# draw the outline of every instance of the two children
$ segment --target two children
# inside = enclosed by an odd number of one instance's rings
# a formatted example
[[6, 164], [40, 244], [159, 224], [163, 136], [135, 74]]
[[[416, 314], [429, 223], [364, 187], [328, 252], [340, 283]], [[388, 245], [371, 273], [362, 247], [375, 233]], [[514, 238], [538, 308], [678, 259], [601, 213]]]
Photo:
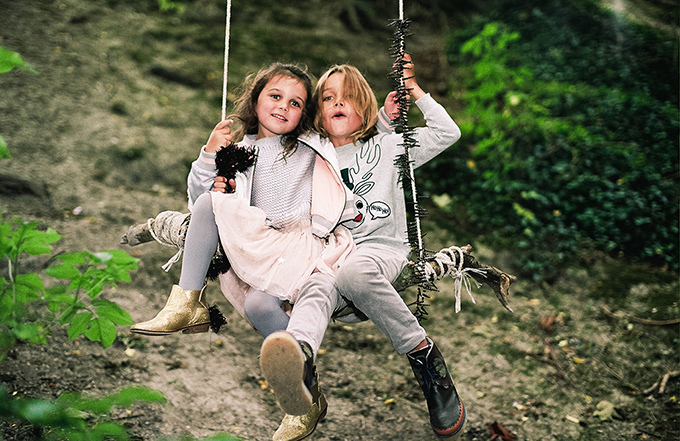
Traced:
[[[305, 383], [301, 375], [312, 362], [306, 351], [300, 351], [300, 347], [311, 347], [313, 354], [317, 352], [324, 332], [333, 312], [349, 304], [375, 323], [382, 332], [389, 337], [399, 354], [406, 354], [427, 401], [431, 425], [438, 437], [452, 437], [460, 434], [465, 421], [465, 408], [458, 395], [441, 353], [420, 325], [391, 284], [406, 264], [410, 249], [406, 236], [406, 214], [404, 194], [399, 184], [398, 171], [394, 165], [394, 158], [403, 152], [400, 135], [375, 132], [380, 117], [382, 124], [388, 124], [387, 113], [378, 114], [376, 102], [368, 83], [355, 67], [344, 65], [333, 67], [323, 75], [316, 86], [314, 98], [320, 110], [315, 121], [315, 128], [331, 142], [336, 150], [345, 182], [353, 191], [359, 215], [351, 221], [343, 223], [352, 233], [356, 247], [337, 272], [335, 279], [325, 274], [314, 274], [305, 284], [299, 296], [286, 331], [274, 333], [267, 338], [262, 346], [260, 362], [263, 373], [276, 392], [282, 408], [289, 414], [302, 412], [294, 404], [306, 402], [295, 396]], [[415, 168], [424, 164], [459, 139], [460, 131], [446, 111], [417, 85], [410, 58], [406, 55], [405, 84], [427, 121], [427, 127], [418, 129], [415, 136], [421, 147], [411, 150]], [[309, 430], [310, 413], [320, 415], [320, 405], [315, 402], [309, 406], [305, 417], [286, 416], [278, 430], [282, 433]], [[311, 332], [305, 324], [311, 321], [319, 326]]]
[[332, 274], [351, 251], [354, 244], [348, 230], [337, 225], [345, 215], [351, 215], [352, 196], [342, 183], [333, 147], [299, 141], [300, 135], [309, 131], [314, 115], [311, 77], [297, 66], [277, 63], [258, 73], [237, 104], [235, 116], [242, 123], [234, 136], [242, 143], [257, 149], [257, 163], [235, 178], [236, 193], [210, 191], [216, 176], [215, 157], [217, 150], [231, 142], [230, 121], [223, 121], [216, 126], [192, 168], [188, 180], [189, 203], [192, 214], [186, 236], [180, 281], [173, 287], [166, 305], [153, 320], [133, 325], [131, 332], [149, 335], [163, 335], [175, 332], [206, 332], [210, 320], [203, 296], [205, 277], [219, 240], [232, 267], [220, 277], [222, 290], [236, 309], [243, 314], [246, 303], [270, 305], [278, 314], [269, 314], [265, 320], [248, 317], [264, 337], [276, 330], [285, 329], [289, 317], [281, 308], [284, 302], [295, 303], [298, 287], [314, 272]]
[[[391, 284], [406, 264], [410, 249], [406, 237], [406, 209], [393, 158], [403, 152], [400, 135], [378, 133], [378, 126], [387, 132], [389, 111], [378, 113], [376, 100], [364, 77], [353, 66], [333, 66], [319, 81], [312, 100], [310, 91], [303, 93], [288, 74], [269, 75], [261, 88], [254, 87], [243, 99], [255, 111], [241, 118], [245, 141], [259, 148], [257, 165], [236, 180], [236, 195], [226, 193], [226, 179], [216, 176], [213, 163], [216, 146], [227, 144], [231, 137], [228, 122], [219, 123], [192, 169], [189, 179], [190, 204], [195, 200], [186, 241], [180, 285], [174, 288], [166, 307], [154, 320], [133, 326], [132, 332], [160, 334], [185, 330], [201, 332], [209, 320], [205, 314], [192, 312], [205, 310], [201, 290], [210, 260], [219, 239], [233, 268], [221, 278], [222, 290], [234, 306], [266, 337], [261, 352], [261, 368], [287, 414], [273, 439], [292, 440], [307, 436], [326, 413], [325, 397], [319, 391], [313, 362], [333, 312], [351, 304], [360, 316], [371, 319], [390, 338], [399, 354], [406, 354], [427, 401], [432, 428], [438, 437], [460, 436], [466, 413], [442, 356]], [[424, 164], [459, 139], [459, 129], [443, 108], [417, 85], [411, 64], [405, 71], [406, 84], [428, 123], [415, 134], [421, 147], [411, 150], [415, 167]], [[302, 112], [296, 126], [294, 113], [269, 104], [283, 96], [292, 108], [295, 102], [319, 107], [313, 127], [327, 140], [314, 136], [298, 136], [306, 128], [301, 119], [313, 112]], [[352, 190], [357, 211], [345, 224], [357, 244], [355, 251], [346, 229], [338, 225], [343, 214], [347, 215], [347, 195], [337, 189], [339, 175]], [[280, 307], [286, 302], [295, 304], [290, 317]], [[341, 170], [334, 166], [333, 153], [339, 155]], [[317, 238], [327, 235], [328, 244]], [[311, 220], [316, 228], [312, 236]], [[323, 180], [326, 187], [315, 185]], [[300, 129], [294, 134], [285, 130]], [[280, 149], [281, 139], [287, 148]]]

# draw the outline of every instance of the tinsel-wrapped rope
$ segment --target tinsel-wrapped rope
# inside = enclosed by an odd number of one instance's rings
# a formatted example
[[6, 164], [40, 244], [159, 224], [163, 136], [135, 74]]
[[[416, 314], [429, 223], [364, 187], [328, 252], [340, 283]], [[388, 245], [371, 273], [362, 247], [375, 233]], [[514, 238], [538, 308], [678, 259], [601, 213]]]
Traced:
[[[415, 183], [413, 162], [410, 155], [410, 150], [419, 146], [417, 139], [414, 137], [415, 128], [408, 125], [408, 110], [410, 102], [410, 91], [405, 85], [404, 70], [406, 64], [412, 62], [404, 60], [405, 50], [405, 38], [411, 35], [409, 31], [410, 21], [403, 18], [403, 6], [400, 6], [400, 19], [394, 21], [390, 24], [395, 27], [394, 38], [390, 54], [394, 58], [392, 78], [395, 85], [396, 99], [398, 106], [398, 116], [394, 119], [395, 130], [401, 134], [404, 153], [395, 157], [395, 165], [399, 171], [399, 182], [404, 190], [408, 213], [411, 217], [407, 226], [407, 234], [411, 248], [411, 254], [418, 263], [425, 260], [425, 249], [423, 243], [423, 236], [420, 221], [421, 217], [425, 214], [425, 210], [420, 207]], [[424, 291], [437, 289], [432, 282], [418, 283], [418, 290], [415, 302], [410, 305], [415, 307], [414, 315], [420, 322], [427, 314], [427, 305], [426, 301], [429, 297]]]

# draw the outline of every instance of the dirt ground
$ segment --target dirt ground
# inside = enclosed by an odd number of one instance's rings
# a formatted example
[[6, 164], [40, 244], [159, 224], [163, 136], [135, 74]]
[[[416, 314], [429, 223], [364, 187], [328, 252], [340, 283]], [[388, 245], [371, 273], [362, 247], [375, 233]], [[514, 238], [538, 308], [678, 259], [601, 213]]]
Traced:
[[[175, 251], [154, 243], [131, 248], [118, 244], [127, 227], [165, 210], [186, 210], [185, 181], [188, 168], [219, 116], [221, 85], [220, 43], [212, 42], [211, 62], [202, 57], [201, 27], [221, 29], [220, 10], [209, 0], [189, 4], [205, 8], [203, 22], [189, 12], [182, 18], [156, 13], [153, 2], [62, 0], [0, 0], [0, 46], [19, 52], [39, 73], [16, 71], [0, 76], [0, 129], [13, 157], [0, 163], [0, 178], [7, 184], [0, 191], [1, 215], [41, 221], [64, 236], [53, 248], [54, 253], [123, 248], [141, 260], [132, 280], [104, 294], [140, 321], [149, 319], [163, 306], [171, 285], [179, 278], [179, 264], [166, 273], [160, 267]], [[677, 275], [593, 257], [547, 284], [521, 279], [512, 286], [514, 315], [504, 310], [488, 288], [473, 289], [476, 305], [464, 297], [462, 312], [454, 314], [451, 281], [439, 282], [425, 327], [441, 348], [469, 411], [463, 441], [496, 439], [488, 426], [497, 421], [519, 440], [607, 440], [678, 439], [678, 325], [643, 324], [633, 318], [669, 319], [678, 318]], [[121, 326], [116, 343], [106, 350], [84, 338], [69, 342], [65, 330], [56, 327], [46, 346], [18, 345], [0, 365], [0, 381], [16, 395], [52, 398], [67, 390], [100, 396], [134, 384], [147, 386], [165, 393], [167, 404], [142, 404], [114, 411], [113, 419], [125, 425], [136, 439], [204, 437], [227, 431], [248, 440], [269, 440], [283, 415], [259, 371], [257, 357], [262, 338], [229, 306], [215, 284], [208, 287], [208, 300], [219, 305], [229, 321], [219, 334], [182, 335], [153, 338], [133, 337]], [[331, 324], [318, 359], [322, 390], [327, 394], [330, 410], [311, 440], [436, 440], [429, 426], [426, 406], [405, 358], [396, 354], [388, 340], [371, 324]], [[440, 227], [453, 221], [437, 211], [425, 224], [429, 249], [457, 243], [451, 230]], [[511, 254], [474, 244], [477, 258], [514, 273]], [[32, 440], [22, 428], [2, 423], [5, 439]], [[355, 63], [370, 70], [371, 48], [366, 48]], [[616, 415], [603, 416], [598, 405], [613, 402]], [[259, 62], [234, 68], [236, 78]], [[663, 392], [657, 386], [667, 373], [672, 373]], [[36, 272], [44, 262], [31, 262], [25, 270]], [[252, 19], [243, 12], [236, 19], [239, 24]], [[616, 291], [622, 298], [614, 302], [608, 293]], [[195, 30], [194, 38], [185, 34], [187, 27]], [[338, 31], [322, 23], [327, 34]]]

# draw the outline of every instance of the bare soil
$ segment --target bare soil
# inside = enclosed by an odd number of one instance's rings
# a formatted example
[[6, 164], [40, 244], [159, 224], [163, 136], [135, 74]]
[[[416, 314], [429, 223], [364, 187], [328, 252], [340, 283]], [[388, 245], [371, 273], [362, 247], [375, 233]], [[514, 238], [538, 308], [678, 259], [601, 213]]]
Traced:
[[[186, 210], [185, 183], [188, 167], [218, 119], [221, 93], [223, 12], [218, 2], [189, 1], [185, 15], [159, 13], [155, 2], [63, 0], [0, 0], [0, 46], [19, 52], [39, 73], [16, 70], [0, 76], [0, 129], [13, 157], [0, 163], [0, 206], [4, 218], [17, 215], [55, 229], [64, 236], [53, 248], [55, 253], [122, 248], [141, 259], [133, 280], [105, 293], [140, 321], [151, 318], [163, 306], [171, 285], [179, 279], [179, 264], [166, 273], [160, 267], [175, 251], [154, 243], [131, 248], [118, 244], [127, 227], [165, 210]], [[464, 297], [462, 312], [453, 313], [452, 281], [439, 282], [425, 326], [444, 354], [469, 412], [463, 440], [505, 439], [488, 427], [497, 421], [519, 440], [607, 440], [678, 439], [678, 325], [654, 322], [678, 318], [678, 274], [628, 265], [592, 254], [548, 283], [522, 278], [512, 286], [514, 315], [504, 310], [488, 288], [473, 289], [476, 305]], [[283, 415], [259, 371], [257, 357], [262, 338], [229, 306], [215, 284], [208, 287], [208, 299], [219, 305], [229, 321], [219, 334], [181, 335], [153, 338], [134, 337], [122, 326], [118, 340], [108, 349], [82, 338], [69, 342], [64, 329], [56, 327], [46, 346], [17, 345], [0, 365], [0, 380], [13, 394], [51, 399], [68, 390], [100, 396], [137, 384], [163, 391], [167, 404], [141, 404], [115, 411], [111, 418], [125, 425], [136, 439], [205, 437], [226, 431], [248, 440], [270, 440]], [[318, 359], [322, 388], [328, 396], [329, 412], [311, 440], [435, 440], [429, 425], [426, 406], [406, 360], [372, 324], [331, 324]], [[298, 16], [280, 4], [272, 15], [255, 14], [257, 3], [235, 7], [233, 81], [236, 85], [244, 75], [281, 54], [310, 65], [318, 76], [328, 64], [350, 61], [378, 79], [383, 68], [387, 44], [381, 34], [367, 33], [352, 39], [341, 21], [333, 20], [332, 7], [321, 1], [302, 2], [314, 16]], [[431, 91], [446, 94], [448, 89], [442, 39], [421, 32], [422, 72]], [[428, 249], [457, 243], [455, 218], [435, 210], [426, 222]], [[477, 259], [517, 274], [511, 253], [474, 244]], [[35, 435], [6, 421], [0, 424], [5, 439], [29, 440]], [[611, 402], [617, 413], [603, 415], [597, 405]], [[301, 41], [299, 50], [284, 53], [274, 42], [287, 47]], [[25, 271], [38, 271], [47, 263], [30, 261]], [[385, 83], [376, 78], [376, 87], [387, 94]], [[659, 382], [669, 373], [663, 391]]]

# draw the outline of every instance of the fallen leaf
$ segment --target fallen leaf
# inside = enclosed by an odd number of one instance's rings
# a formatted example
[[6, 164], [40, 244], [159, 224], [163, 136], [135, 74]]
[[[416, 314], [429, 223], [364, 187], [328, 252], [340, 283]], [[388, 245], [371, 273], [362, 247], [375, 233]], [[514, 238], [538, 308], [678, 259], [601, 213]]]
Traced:
[[576, 424], [580, 424], [580, 420], [578, 418], [568, 415], [565, 418], [569, 421], [574, 423]]
[[512, 434], [501, 424], [495, 421], [488, 425], [491, 435], [491, 440], [515, 441], [516, 437]]
[[546, 315], [541, 318], [540, 325], [544, 332], [548, 334], [552, 334], [555, 330], [555, 316], [551, 315]]
[[620, 418], [622, 417], [616, 412], [614, 404], [608, 401], [604, 400], [598, 403], [595, 410], [592, 414], [599, 417], [602, 421], [611, 420], [615, 417]]

